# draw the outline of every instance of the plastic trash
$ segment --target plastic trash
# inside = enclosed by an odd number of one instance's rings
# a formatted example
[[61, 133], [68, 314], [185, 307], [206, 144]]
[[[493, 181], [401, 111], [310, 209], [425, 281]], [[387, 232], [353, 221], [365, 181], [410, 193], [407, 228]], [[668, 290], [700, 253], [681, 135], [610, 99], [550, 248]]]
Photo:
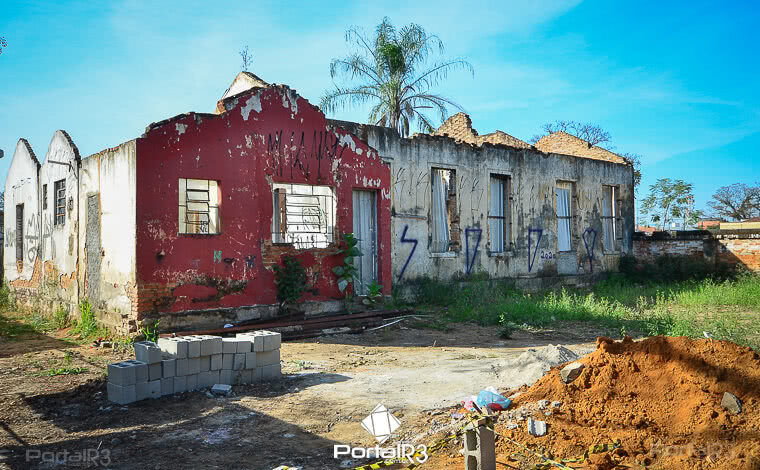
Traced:
[[493, 411], [501, 411], [507, 409], [511, 403], [511, 400], [498, 393], [488, 389], [487, 389], [480, 392], [476, 398], [475, 402], [479, 407], [484, 408], [486, 407]]

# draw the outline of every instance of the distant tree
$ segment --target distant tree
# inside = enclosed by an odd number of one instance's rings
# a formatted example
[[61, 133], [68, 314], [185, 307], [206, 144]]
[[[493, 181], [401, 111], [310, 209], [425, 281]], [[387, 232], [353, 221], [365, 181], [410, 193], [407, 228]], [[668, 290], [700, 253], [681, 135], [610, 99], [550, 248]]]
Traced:
[[719, 188], [708, 203], [709, 206], [716, 216], [736, 220], [743, 220], [760, 216], [760, 184], [756, 183], [755, 186], [750, 186], [740, 183], [736, 183], [731, 185]]
[[542, 127], [543, 133], [535, 135], [531, 138], [529, 142], [534, 144], [547, 135], [557, 132], [562, 131], [580, 138], [589, 143], [589, 147], [597, 146], [603, 143], [612, 141], [609, 133], [597, 125], [589, 123], [582, 123], [573, 121], [558, 120], [552, 123], [545, 123]]
[[[599, 126], [591, 123], [582, 123], [573, 121], [558, 120], [552, 123], [545, 123], [542, 127], [542, 133], [534, 135], [528, 142], [535, 145], [540, 139], [555, 132], [562, 131], [575, 136], [587, 142], [590, 148], [594, 146], [598, 146], [607, 150], [612, 151], [614, 147], [607, 145], [601, 145], [611, 142], [611, 134]], [[634, 185], [636, 191], [641, 181], [641, 155], [632, 153], [619, 154], [631, 163], [634, 169]]]
[[453, 70], [462, 69], [474, 73], [472, 65], [462, 58], [436, 60], [429, 64], [428, 59], [433, 51], [442, 54], [444, 49], [442, 41], [436, 35], [429, 35], [421, 26], [412, 23], [397, 30], [386, 16], [377, 27], [373, 38], [369, 38], [355, 26], [347, 30], [345, 39], [351, 49], [350, 56], [331, 60], [330, 69], [331, 78], [341, 77], [345, 85], [335, 84], [335, 88], [322, 96], [320, 106], [323, 111], [332, 113], [340, 108], [372, 104], [368, 119], [371, 124], [387, 126], [395, 129], [404, 137], [409, 135], [411, 126], [415, 123], [422, 132], [432, 132], [434, 127], [430, 117], [425, 113], [432, 109], [442, 122], [448, 116], [448, 105], [462, 111], [461, 106], [449, 99], [431, 91]]
[[692, 193], [693, 188], [691, 183], [687, 183], [682, 180], [672, 180], [668, 178], [664, 178], [656, 180], [656, 183], [650, 186], [650, 193], [642, 202], [641, 209], [641, 213], [648, 216], [652, 223], [659, 224], [660, 222], [663, 230], [667, 228], [668, 224], [677, 218], [683, 218], [684, 224], [691, 223], [694, 218], [695, 211], [693, 211], [694, 197]]
[[5, 38], [6, 37], [0, 37], [0, 55], [2, 54], [3, 48], [7, 47], [7, 42]]
[[247, 71], [252, 63], [253, 59], [253, 55], [249, 51], [249, 47], [246, 45], [244, 49], [242, 49], [239, 53], [242, 59], [242, 71]]

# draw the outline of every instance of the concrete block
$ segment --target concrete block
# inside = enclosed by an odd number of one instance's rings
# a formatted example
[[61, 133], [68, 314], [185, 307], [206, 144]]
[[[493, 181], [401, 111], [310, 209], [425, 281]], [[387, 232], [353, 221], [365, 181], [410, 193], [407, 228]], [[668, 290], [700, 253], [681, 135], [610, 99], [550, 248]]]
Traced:
[[146, 400], [144, 399], [150, 398], [149, 393], [149, 382], [145, 381], [146, 382], [140, 382], [135, 384], [136, 396], [136, 401]]
[[232, 388], [230, 385], [226, 384], [214, 384], [211, 389], [211, 393], [218, 396], [228, 396], [231, 392]]
[[182, 338], [187, 341], [188, 345], [188, 349], [187, 358], [195, 358], [200, 357], [201, 353], [201, 347], [202, 339], [194, 336], [187, 336]]
[[566, 384], [570, 383], [576, 379], [581, 373], [585, 366], [579, 362], [574, 362], [565, 366], [560, 372], [561, 377], [562, 381]]
[[530, 434], [537, 437], [540, 437], [545, 435], [547, 431], [547, 426], [546, 422], [536, 420], [532, 418], [528, 418], [527, 423], [527, 429]]
[[208, 356], [202, 355], [199, 359], [199, 371], [202, 372], [209, 371], [210, 369], [210, 356]]
[[162, 365], [159, 361], [159, 363], [151, 364], [148, 365], [148, 381], [160, 380], [162, 377]]
[[143, 362], [135, 360], [129, 360], [124, 362], [134, 365], [135, 369], [135, 383], [147, 382], [148, 378], [148, 365]]
[[172, 395], [174, 392], [174, 377], [161, 378], [161, 395], [163, 396], [168, 395]]
[[197, 375], [200, 371], [200, 358], [198, 357], [190, 357], [192, 358], [188, 358], [188, 374], [186, 375]]
[[265, 351], [257, 354], [257, 360], [258, 364], [265, 366], [267, 365], [278, 364], [280, 363], [280, 351], [278, 348], [277, 350]]
[[232, 370], [233, 368], [234, 358], [235, 354], [223, 354], [222, 357], [222, 369]]
[[134, 385], [136, 382], [136, 366], [126, 361], [108, 365], [108, 382], [120, 386], [125, 386]]
[[252, 370], [252, 382], [250, 383], [256, 384], [261, 383], [263, 380], [263, 366], [260, 366], [255, 369]]
[[277, 332], [269, 331], [262, 331], [260, 336], [263, 336], [264, 340], [264, 344], [263, 347], [264, 351], [269, 351], [279, 349], [281, 344], [281, 334]]
[[277, 364], [266, 365], [262, 367], [262, 381], [270, 381], [279, 380], [281, 377], [281, 366], [278, 362]]
[[217, 336], [209, 336], [210, 341], [211, 339], [212, 351], [210, 355], [218, 354], [222, 354], [223, 352], [223, 342], [221, 337]]
[[245, 369], [245, 370], [240, 371], [240, 383], [243, 384], [249, 384], [253, 383], [253, 371], [249, 369]]
[[193, 391], [198, 389], [197, 382], [198, 378], [197, 374], [186, 375], [187, 389], [189, 391]]
[[245, 365], [245, 369], [255, 369], [257, 366], [257, 353], [255, 352], [250, 352], [245, 354], [246, 358]]
[[210, 357], [210, 370], [217, 370], [222, 369], [223, 355], [224, 354], [215, 354]]
[[107, 392], [109, 401], [122, 405], [130, 404], [136, 401], [136, 385], [134, 384], [122, 386], [109, 382], [107, 385]]
[[187, 377], [185, 376], [175, 376], [174, 379], [174, 394], [183, 393], [187, 391]]
[[237, 352], [238, 340], [237, 338], [222, 338], [222, 354], [233, 354]]
[[243, 384], [243, 378], [242, 376], [243, 370], [235, 371], [233, 369], [232, 374], [232, 379], [233, 385], [239, 385]]
[[175, 376], [184, 376], [188, 375], [189, 371], [189, 365], [188, 363], [189, 359], [185, 358], [181, 359], [175, 359]]
[[135, 356], [136, 360], [150, 364], [154, 364], [160, 362], [162, 357], [161, 351], [155, 343], [147, 341], [134, 342]]
[[198, 389], [202, 389], [210, 387], [212, 385], [212, 376], [210, 371], [205, 371], [198, 374]]
[[496, 470], [495, 444], [493, 431], [484, 425], [479, 426], [471, 426], [466, 429], [463, 441], [463, 453], [465, 461], [465, 470]]
[[219, 383], [224, 384], [232, 385], [234, 384], [233, 377], [233, 371], [229, 369], [222, 369], [221, 368], [220, 373]]
[[236, 352], [242, 353], [249, 352], [253, 351], [254, 343], [253, 344], [254, 338], [254, 334], [250, 332], [244, 333], [239, 333], [235, 336], [238, 341], [238, 351]]
[[176, 359], [180, 359], [187, 358], [188, 350], [188, 341], [183, 338], [175, 338], [159, 338], [158, 342], [158, 346], [161, 350], [163, 354]]
[[236, 353], [234, 356], [233, 366], [233, 370], [242, 370], [245, 368], [246, 354], [244, 353]]
[[209, 387], [214, 385], [215, 384], [220, 382], [220, 374], [221, 370], [211, 370], [213, 371], [209, 371]]
[[172, 359], [165, 359], [161, 361], [162, 365], [162, 378], [171, 377], [176, 377], [176, 359], [170, 358]]
[[264, 350], [265, 343], [265, 339], [263, 335], [259, 334], [261, 332], [256, 332], [256, 333], [253, 337], [253, 349], [251, 349], [255, 352], [263, 352]]
[[161, 395], [161, 379], [147, 382], [148, 386], [148, 398], [159, 398]]
[[[202, 335], [198, 337], [201, 339], [201, 347], [200, 356], [209, 356], [214, 353], [215, 344], [215, 337], [208, 335]], [[221, 338], [218, 339], [221, 341]]]

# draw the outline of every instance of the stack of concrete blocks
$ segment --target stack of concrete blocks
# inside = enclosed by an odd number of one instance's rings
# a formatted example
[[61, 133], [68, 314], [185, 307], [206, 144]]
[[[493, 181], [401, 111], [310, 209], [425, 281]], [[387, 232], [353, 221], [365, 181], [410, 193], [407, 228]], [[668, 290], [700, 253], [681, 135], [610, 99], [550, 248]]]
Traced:
[[264, 330], [238, 334], [234, 339], [207, 335], [196, 335], [180, 337], [160, 338], [158, 344], [146, 341], [134, 343], [136, 359], [108, 365], [108, 399], [119, 404], [126, 404], [141, 400], [212, 387], [216, 384], [236, 385], [257, 383], [281, 378], [280, 350], [281, 334]]
[[495, 441], [493, 429], [489, 427], [489, 423], [486, 419], [482, 418], [469, 424], [465, 429], [462, 453], [465, 459], [465, 470], [496, 470], [495, 445]]

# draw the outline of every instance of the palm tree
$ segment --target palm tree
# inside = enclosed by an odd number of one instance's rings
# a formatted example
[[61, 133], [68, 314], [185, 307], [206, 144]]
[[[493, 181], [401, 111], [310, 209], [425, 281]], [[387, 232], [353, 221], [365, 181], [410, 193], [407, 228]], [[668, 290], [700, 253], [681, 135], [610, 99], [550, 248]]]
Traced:
[[333, 113], [338, 109], [350, 106], [372, 105], [368, 119], [370, 123], [394, 128], [404, 137], [408, 136], [411, 124], [416, 123], [421, 132], [432, 132], [434, 128], [425, 110], [434, 110], [442, 122], [446, 119], [448, 105], [463, 111], [461, 106], [449, 99], [430, 91], [453, 70], [462, 69], [474, 74], [472, 65], [462, 58], [437, 60], [428, 65], [428, 56], [433, 52], [443, 53], [443, 44], [437, 36], [427, 34], [421, 26], [412, 23], [397, 31], [386, 16], [377, 28], [373, 41], [369, 39], [355, 26], [346, 31], [346, 41], [352, 50], [345, 58], [331, 60], [330, 74], [334, 81], [337, 75], [349, 84], [342, 86], [335, 84], [335, 89], [327, 92], [321, 99], [321, 107], [324, 112]]

